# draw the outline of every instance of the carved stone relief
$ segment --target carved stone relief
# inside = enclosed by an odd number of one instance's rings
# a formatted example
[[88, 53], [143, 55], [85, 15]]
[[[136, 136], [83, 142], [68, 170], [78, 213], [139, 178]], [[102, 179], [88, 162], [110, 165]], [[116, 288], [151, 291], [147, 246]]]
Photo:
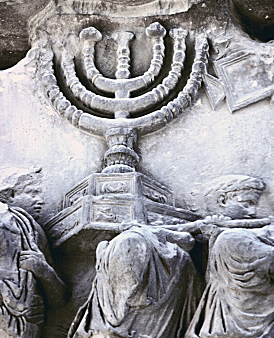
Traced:
[[[273, 336], [273, 313], [272, 309], [273, 285], [272, 279], [273, 269], [273, 228], [272, 219], [263, 219], [253, 222], [249, 219], [255, 216], [256, 206], [264, 188], [262, 180], [244, 176], [229, 176], [212, 184], [211, 189], [205, 194], [210, 213], [215, 215], [206, 219], [206, 223], [211, 223], [211, 226], [202, 230], [209, 239], [209, 255], [207, 285], [198, 308], [187, 332], [185, 337], [207, 337], [211, 336], [224, 337], [254, 337]], [[244, 222], [236, 224], [230, 221], [232, 219], [248, 219]]]
[[0, 331], [1, 337], [42, 337], [45, 315], [44, 305], [59, 307], [67, 301], [68, 290], [66, 286], [58, 276], [51, 265], [52, 263], [48, 248], [46, 237], [42, 229], [35, 220], [39, 220], [39, 214], [44, 203], [41, 193], [39, 171], [21, 173], [9, 171], [9, 176], [2, 178], [0, 190], [1, 240], [1, 295], [0, 299], [1, 311], [1, 322]]
[[[0, 189], [0, 212], [2, 232], [2, 257], [0, 261], [0, 337], [42, 337], [46, 338], [129, 337], [140, 338], [273, 337], [273, 221], [270, 216], [273, 212], [274, 139], [273, 134], [273, 42], [252, 41], [243, 30], [233, 8], [235, 1], [210, 0], [176, 1], [127, 1], [54, 0], [28, 22], [31, 47], [26, 58], [12, 70], [0, 74], [0, 93], [3, 97], [3, 167], [6, 160], [9, 176], [0, 171], [4, 183]], [[37, 170], [21, 176], [19, 169], [12, 173], [9, 163], [43, 163], [44, 178]], [[15, 103], [8, 100], [3, 78], [7, 81]], [[46, 200], [41, 199], [40, 179], [46, 186]]]
[[207, 74], [205, 76], [205, 82], [207, 93], [214, 110], [226, 96], [227, 103], [232, 113], [233, 112], [265, 98], [272, 96], [274, 91], [273, 86], [274, 70], [273, 55], [274, 48], [272, 42], [261, 47], [258, 43], [254, 42], [247, 45], [245, 40], [241, 39], [243, 44], [240, 48], [238, 41], [235, 47], [231, 38], [223, 41], [220, 49], [220, 41], [213, 43], [219, 55], [214, 62], [214, 66], [219, 79]]

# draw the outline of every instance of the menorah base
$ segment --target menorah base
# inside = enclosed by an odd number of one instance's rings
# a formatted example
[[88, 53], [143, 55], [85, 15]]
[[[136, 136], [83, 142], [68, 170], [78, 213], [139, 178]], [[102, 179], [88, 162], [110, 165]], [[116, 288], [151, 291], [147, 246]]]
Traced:
[[[72, 190], [68, 192], [64, 198], [63, 210], [54, 217], [45, 225], [45, 229], [53, 247], [56, 248], [67, 241], [75, 248], [75, 240], [79, 241], [79, 246], [87, 248], [87, 246], [83, 246], [83, 240], [90, 249], [95, 250], [100, 241], [109, 239], [109, 234], [112, 238], [118, 233], [123, 231], [123, 224], [137, 223], [142, 224], [146, 224], [151, 226], [171, 224], [181, 224], [196, 220], [200, 218], [200, 216], [189, 211], [175, 207], [173, 195], [168, 188], [151, 178], [135, 171], [128, 173], [102, 173], [92, 174], [76, 185]], [[68, 240], [73, 237], [73, 242]], [[94, 235], [88, 234], [90, 231]], [[84, 233], [83, 237], [80, 233]]]
[[135, 168], [128, 166], [130, 165], [121, 164], [117, 164], [115, 165], [111, 165], [107, 167], [102, 170], [102, 173], [122, 173], [135, 172]]

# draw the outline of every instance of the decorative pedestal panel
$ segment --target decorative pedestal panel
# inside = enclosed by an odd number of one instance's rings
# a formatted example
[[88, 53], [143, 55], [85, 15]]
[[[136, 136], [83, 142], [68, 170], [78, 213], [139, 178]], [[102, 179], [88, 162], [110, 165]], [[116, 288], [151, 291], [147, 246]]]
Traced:
[[145, 175], [135, 172], [129, 173], [112, 173], [108, 174], [104, 173], [93, 174], [87, 177], [66, 194], [63, 201], [63, 210], [50, 220], [45, 227], [53, 246], [57, 247], [71, 237], [77, 234], [84, 229], [120, 232], [127, 228], [127, 224], [132, 223], [139, 223], [151, 225], [176, 224], [195, 220], [201, 217], [193, 213], [174, 206], [174, 199], [170, 190], [161, 184]]

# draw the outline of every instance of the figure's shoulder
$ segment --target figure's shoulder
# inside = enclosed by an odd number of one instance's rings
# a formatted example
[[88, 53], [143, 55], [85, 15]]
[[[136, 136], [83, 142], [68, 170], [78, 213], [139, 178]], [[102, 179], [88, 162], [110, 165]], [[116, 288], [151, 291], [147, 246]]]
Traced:
[[13, 217], [13, 215], [9, 208], [7, 204], [0, 202], [0, 226], [7, 223], [11, 221]]
[[215, 247], [220, 246], [223, 251], [224, 247], [228, 248], [232, 251], [234, 251], [237, 246], [244, 246], [248, 247], [248, 243], [254, 242], [258, 239], [257, 238], [256, 234], [251, 230], [253, 229], [238, 228], [234, 228], [230, 229], [225, 229], [218, 237], [215, 243]]
[[0, 202], [0, 231], [3, 232], [9, 231], [10, 232], [16, 233], [18, 232], [16, 226], [14, 226], [15, 222], [15, 218], [14, 215], [9, 208], [7, 204], [3, 203]]
[[28, 212], [23, 209], [19, 207], [9, 207], [9, 211], [18, 219], [19, 219], [26, 224], [32, 228], [35, 234], [36, 240], [39, 247], [41, 246], [44, 247], [47, 245], [47, 239], [45, 233], [43, 229]]
[[34, 230], [41, 232], [43, 232], [42, 228], [28, 212], [23, 209], [22, 208], [13, 206], [14, 207], [9, 207], [9, 211], [16, 217], [26, 223], [29, 223]]
[[5, 203], [0, 202], [0, 215], [5, 213], [9, 211], [8, 205]]

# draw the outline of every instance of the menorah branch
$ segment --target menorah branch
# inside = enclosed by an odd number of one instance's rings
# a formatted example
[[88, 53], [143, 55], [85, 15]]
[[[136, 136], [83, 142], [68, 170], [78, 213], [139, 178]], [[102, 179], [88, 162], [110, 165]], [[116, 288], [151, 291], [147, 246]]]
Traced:
[[[122, 78], [110, 79], [103, 76], [96, 67], [94, 61], [94, 46], [97, 41], [89, 39], [87, 40], [86, 44], [91, 44], [92, 54], [85, 48], [82, 50], [87, 77], [94, 85], [98, 89], [106, 92], [115, 93], [118, 91], [125, 90], [130, 92], [145, 88], [154, 81], [161, 71], [165, 54], [164, 55], [165, 47], [163, 39], [166, 33], [166, 29], [157, 22], [150, 25], [146, 30], [146, 34], [153, 42], [153, 56], [148, 70], [142, 75], [132, 79], [126, 78]], [[120, 43], [117, 34], [114, 37], [118, 43]], [[91, 27], [93, 31], [96, 28]], [[84, 39], [83, 35], [80, 39]], [[118, 52], [121, 47], [118, 47]], [[118, 64], [119, 62], [119, 56], [118, 58]]]
[[116, 78], [119, 79], [126, 79], [130, 77], [130, 70], [129, 72], [130, 64], [130, 56], [129, 43], [133, 38], [134, 37], [133, 33], [129, 32], [117, 32], [119, 33], [114, 33], [112, 36], [114, 40], [118, 43], [117, 56], [117, 70], [115, 74]]
[[[183, 65], [185, 57], [185, 40], [187, 32], [179, 27], [171, 31], [171, 36], [174, 40], [174, 56], [170, 72], [163, 82], [149, 92], [135, 98], [130, 98], [126, 87], [120, 86], [115, 98], [109, 98], [94, 94], [83, 86], [76, 75], [73, 57], [68, 52], [64, 51], [62, 55], [62, 60], [61, 64], [67, 84], [76, 98], [83, 102], [87, 107], [101, 111], [107, 114], [115, 115], [117, 117], [126, 117], [131, 113], [136, 113], [151, 108], [159, 102], [166, 98], [176, 86], [181, 75], [184, 66]], [[117, 39], [123, 37], [124, 40], [121, 46], [125, 53], [128, 47], [129, 40], [132, 36], [128, 34], [124, 36], [120, 34], [115, 38]], [[97, 79], [98, 81], [102, 78], [98, 75]], [[127, 79], [120, 79], [126, 83]], [[163, 58], [162, 57], [162, 53], [158, 54]], [[161, 30], [162, 36], [164, 34]], [[152, 32], [156, 33], [151, 29]]]
[[[40, 49], [38, 62], [41, 80], [46, 93], [59, 115], [62, 116], [75, 126], [87, 132], [99, 135], [104, 135], [107, 129], [123, 127], [133, 129], [137, 131], [140, 136], [157, 130], [163, 127], [186, 110], [190, 105], [196, 96], [201, 84], [206, 69], [208, 54], [208, 44], [205, 35], [196, 36], [195, 49], [195, 57], [192, 68], [192, 71], [185, 87], [178, 95], [178, 96], [160, 109], [141, 117], [129, 119], [122, 118], [114, 119], [103, 119], [92, 114], [83, 111], [72, 104], [69, 99], [69, 94], [66, 98], [62, 92], [57, 81], [53, 64], [54, 53], [49, 46], [49, 43], [45, 43], [38, 48]], [[70, 53], [64, 48], [61, 54], [61, 65], [65, 78], [65, 82], [70, 89], [73, 96], [89, 107], [89, 102], [93, 102], [93, 107], [95, 107], [94, 102], [101, 99], [106, 99], [86, 89], [79, 80], [76, 74], [74, 60], [74, 55]], [[173, 62], [169, 76], [172, 72], [172, 67], [184, 57], [185, 49], [185, 36], [175, 36], [175, 32], [171, 30], [169, 34], [173, 35], [174, 45]], [[125, 81], [122, 85], [127, 85], [128, 81], [133, 81], [138, 78], [133, 79], [117, 79], [113, 81]], [[133, 99], [140, 99], [140, 104], [144, 105], [143, 95]], [[107, 109], [106, 115], [113, 118], [113, 113]], [[121, 113], [125, 107], [120, 105], [116, 107]], [[167, 78], [162, 82], [167, 86]], [[134, 101], [125, 104], [132, 106]], [[103, 111], [99, 106], [99, 111]], [[120, 101], [120, 99], [111, 99]], [[152, 94], [152, 91], [147, 94]], [[145, 105], [147, 108], [147, 101]]]

